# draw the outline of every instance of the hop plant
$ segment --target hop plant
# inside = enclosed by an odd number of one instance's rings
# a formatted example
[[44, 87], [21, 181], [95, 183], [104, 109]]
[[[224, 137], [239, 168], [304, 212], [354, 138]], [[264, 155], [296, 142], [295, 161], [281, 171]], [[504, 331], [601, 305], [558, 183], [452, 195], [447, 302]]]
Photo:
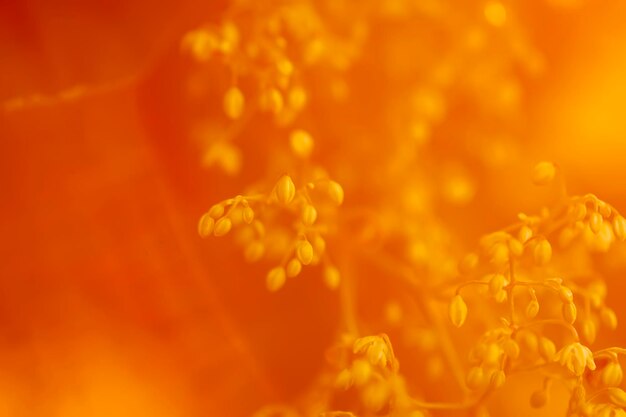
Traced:
[[[299, 276], [303, 266], [324, 262], [324, 280], [330, 288], [336, 288], [339, 280], [339, 273], [325, 252], [326, 245], [327, 225], [317, 221], [318, 207], [323, 211], [333, 210], [343, 202], [343, 190], [337, 182], [323, 178], [312, 181], [297, 189], [291, 177], [285, 174], [278, 179], [269, 193], [246, 196], [239, 195], [216, 204], [199, 219], [198, 230], [201, 237], [215, 236], [220, 237], [229, 233], [234, 225], [241, 228], [239, 240], [245, 249], [245, 259], [251, 262], [258, 261], [265, 256], [271, 259], [280, 259], [280, 263], [269, 270], [266, 276], [266, 287], [273, 292], [283, 287], [287, 279]], [[270, 224], [264, 221], [263, 215], [259, 216], [255, 213], [266, 214], [271, 221], [276, 221], [276, 212], [284, 212], [294, 218], [294, 224], [287, 229], [280, 223]], [[315, 203], [312, 197], [320, 197]], [[291, 236], [284, 240], [285, 233]], [[272, 253], [266, 250], [271, 247]]]
[[[287, 416], [365, 417], [370, 416], [416, 417], [459, 413], [489, 416], [489, 398], [503, 394], [520, 374], [533, 376], [526, 394], [529, 409], [540, 409], [556, 401], [565, 401], [568, 416], [621, 415], [625, 403], [621, 360], [626, 351], [619, 347], [595, 348], [601, 330], [618, 328], [617, 314], [606, 304], [607, 282], [594, 267], [595, 254], [608, 252], [616, 242], [626, 240], [626, 221], [616, 208], [592, 194], [569, 196], [560, 166], [547, 160], [537, 163], [527, 177], [553, 200], [535, 214], [520, 213], [511, 225], [482, 236], [473, 250], [461, 257], [465, 245], [460, 231], [446, 221], [446, 210], [468, 207], [476, 196], [481, 176], [504, 152], [499, 139], [483, 139], [494, 127], [484, 121], [495, 119], [504, 126], [495, 136], [515, 136], [508, 122], [521, 116], [524, 81], [543, 72], [542, 57], [518, 22], [516, 2], [491, 1], [433, 5], [428, 2], [303, 2], [232, 3], [222, 19], [186, 34], [181, 49], [200, 68], [219, 66], [226, 74], [217, 102], [221, 113], [209, 115], [218, 132], [202, 142], [205, 165], [222, 167], [230, 175], [239, 172], [246, 137], [258, 125], [269, 126], [266, 169], [251, 193], [219, 201], [199, 219], [198, 230], [201, 237], [234, 235], [248, 262], [267, 261], [266, 288], [273, 293], [309, 268], [331, 289], [337, 289], [340, 310], [335, 338], [327, 350], [325, 366], [299, 399], [263, 406], [254, 417]], [[414, 28], [416, 42], [437, 32], [452, 40], [435, 53], [420, 43], [414, 49], [424, 54], [414, 62], [375, 43], [389, 23]], [[372, 66], [369, 46], [382, 48], [392, 59], [375, 61], [390, 84], [383, 89], [357, 82], [358, 68]], [[351, 114], [370, 93], [372, 105], [379, 105], [380, 120], [370, 121]], [[391, 343], [399, 343], [411, 364], [405, 374]], [[431, 399], [429, 387], [445, 384], [445, 398]], [[365, 301], [357, 288], [373, 284], [376, 296]], [[556, 384], [567, 387], [568, 398], [558, 398], [553, 392]], [[472, 123], [458, 121], [457, 109], [464, 109]], [[360, 175], [351, 174], [351, 165], [367, 166]], [[353, 126], [378, 126], [372, 134]], [[372, 318], [380, 304], [386, 305], [379, 318]], [[366, 269], [377, 281], [359, 275]], [[459, 144], [449, 145], [450, 137], [458, 137]], [[406, 81], [410, 72], [418, 81]]]

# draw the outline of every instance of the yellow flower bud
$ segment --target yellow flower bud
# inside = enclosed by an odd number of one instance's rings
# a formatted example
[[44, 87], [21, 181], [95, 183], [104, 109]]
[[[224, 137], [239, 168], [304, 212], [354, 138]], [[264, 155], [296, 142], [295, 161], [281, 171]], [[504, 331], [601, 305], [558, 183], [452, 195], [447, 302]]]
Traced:
[[534, 249], [533, 253], [535, 261], [538, 265], [543, 265], [547, 264], [550, 260], [552, 256], [552, 249], [550, 243], [545, 239], [543, 239], [537, 243]]
[[603, 222], [603, 218], [601, 214], [597, 212], [595, 212], [591, 214], [589, 221], [589, 226], [592, 232], [597, 234], [600, 230], [602, 226]]
[[233, 86], [227, 90], [224, 96], [223, 103], [223, 108], [226, 115], [231, 119], [236, 119], [240, 118], [243, 112], [244, 107], [245, 103], [245, 99], [243, 94], [239, 88]]
[[266, 286], [269, 291], [274, 292], [278, 290], [285, 284], [286, 278], [286, 273], [284, 267], [275, 267], [268, 272], [266, 279]]
[[492, 246], [490, 252], [491, 256], [490, 261], [497, 266], [506, 265], [509, 261], [509, 250], [508, 246], [503, 243], [497, 243]]
[[255, 213], [251, 207], [244, 207], [244, 208], [242, 212], [242, 217], [243, 221], [247, 224], [251, 224], [254, 219], [254, 217]]
[[622, 381], [623, 377], [623, 371], [619, 363], [620, 362], [610, 362], [603, 370], [601, 376], [601, 380], [604, 386], [609, 387], [616, 387], [620, 385]]
[[346, 390], [352, 385], [353, 381], [352, 375], [349, 369], [343, 369], [337, 376], [335, 382], [335, 387], [338, 388]]
[[305, 225], [310, 226], [314, 224], [317, 218], [317, 211], [314, 206], [308, 204], [304, 206], [302, 213], [302, 220]]
[[495, 294], [494, 298], [497, 303], [501, 303], [505, 302], [508, 298], [508, 295], [506, 291], [504, 290], [500, 290]]
[[372, 374], [372, 365], [367, 361], [360, 359], [358, 359], [353, 362], [351, 372], [353, 379], [355, 385], [359, 386], [363, 385], [368, 382]]
[[296, 192], [295, 186], [291, 178], [287, 175], [283, 175], [276, 184], [275, 189], [276, 196], [279, 202], [284, 204], [288, 204], [294, 199]]
[[325, 283], [330, 289], [334, 289], [338, 287], [341, 279], [339, 271], [336, 267], [332, 266], [328, 266], [324, 268], [323, 274], [323, 278]]
[[371, 412], [377, 413], [388, 403], [391, 393], [391, 389], [388, 384], [381, 382], [368, 384], [361, 394], [361, 399], [365, 408]]
[[492, 295], [495, 295], [502, 290], [505, 283], [506, 278], [501, 274], [493, 274], [490, 280], [489, 281], [489, 290]]
[[214, 218], [212, 219], [217, 219], [223, 216], [224, 212], [224, 205], [222, 204], [216, 204], [211, 207], [211, 208], [208, 213], [210, 217]]
[[198, 232], [201, 237], [206, 237], [213, 233], [213, 230], [215, 222], [213, 218], [211, 217], [209, 213], [205, 213], [201, 218], [198, 224]]
[[615, 235], [622, 242], [626, 240], [626, 219], [620, 215], [615, 215], [614, 219], [613, 220], [613, 227]]
[[467, 317], [468, 310], [466, 304], [461, 296], [457, 294], [453, 298], [450, 304], [449, 309], [449, 315], [450, 319], [454, 326], [461, 327], [464, 323]]
[[496, 343], [492, 343], [487, 345], [487, 347], [485, 351], [483, 360], [485, 364], [491, 364], [493, 365], [499, 362], [502, 352], [502, 350], [499, 345], [495, 344]]
[[582, 203], [579, 203], [574, 206], [573, 211], [573, 216], [576, 221], [581, 221], [585, 218], [587, 214], [587, 210], [586, 205]]
[[471, 368], [466, 377], [466, 383], [467, 387], [473, 390], [479, 389], [485, 382], [485, 377], [483, 369], [484, 368], [478, 367]]
[[556, 168], [554, 164], [550, 162], [543, 161], [538, 163], [533, 169], [532, 174], [532, 180], [534, 184], [539, 185], [546, 185], [553, 181], [556, 174]]
[[325, 240], [319, 235], [315, 235], [312, 240], [312, 243], [314, 247], [314, 251], [315, 255], [320, 256], [325, 252], [326, 244]]
[[516, 239], [510, 239], [508, 243], [510, 253], [516, 257], [519, 257], [523, 254], [524, 248], [523, 244], [518, 240]]
[[245, 259], [249, 262], [255, 262], [259, 260], [263, 255], [265, 251], [265, 247], [263, 243], [259, 241], [254, 241], [248, 245], [245, 250], [244, 255]]
[[559, 296], [562, 302], [566, 303], [570, 303], [573, 302], [573, 292], [568, 287], [562, 286], [559, 289]]
[[288, 98], [288, 102], [289, 106], [295, 110], [301, 110], [306, 105], [308, 97], [307, 96], [307, 92], [300, 86], [295, 86], [289, 91]]
[[215, 224], [213, 232], [215, 237], [219, 237], [225, 235], [230, 231], [232, 227], [232, 223], [231, 219], [227, 217], [223, 217], [218, 220]]
[[501, 2], [497, 1], [490, 1], [486, 3], [483, 12], [484, 12], [484, 16], [488, 23], [496, 27], [501, 27], [506, 24], [507, 18], [507, 11], [505, 7]]
[[626, 407], [626, 392], [619, 388], [612, 387], [607, 389], [608, 395], [610, 400], [616, 405], [620, 407]]
[[344, 193], [343, 189], [340, 184], [334, 181], [330, 181], [328, 185], [328, 194], [332, 202], [338, 206], [341, 205], [344, 199]]
[[525, 225], [520, 228], [518, 235], [519, 239], [520, 243], [526, 243], [533, 235], [532, 229]]
[[300, 273], [302, 269], [302, 265], [300, 261], [299, 260], [294, 258], [294, 259], [290, 260], [287, 265], [286, 268], [286, 273], [288, 277], [294, 277], [300, 274]]
[[553, 341], [545, 337], [540, 337], [538, 341], [538, 349], [541, 356], [547, 361], [552, 361], [556, 353], [556, 347]]
[[575, 322], [577, 314], [577, 310], [575, 304], [571, 302], [569, 303], [564, 303], [562, 307], [562, 313], [564, 320], [571, 324]]
[[582, 333], [586, 341], [590, 344], [594, 342], [596, 338], [596, 326], [594, 322], [590, 319], [588, 318], [583, 321], [582, 326]]
[[308, 158], [313, 150], [314, 142], [312, 136], [307, 132], [301, 129], [297, 129], [292, 132], [290, 136], [290, 143], [291, 149], [294, 154], [302, 158]]
[[300, 262], [305, 265], [309, 265], [313, 259], [314, 254], [312, 245], [306, 240], [302, 240], [297, 243], [296, 248], [296, 254]]
[[537, 315], [539, 311], [540, 307], [538, 302], [535, 298], [529, 302], [525, 311], [525, 315], [529, 320], [535, 318]]

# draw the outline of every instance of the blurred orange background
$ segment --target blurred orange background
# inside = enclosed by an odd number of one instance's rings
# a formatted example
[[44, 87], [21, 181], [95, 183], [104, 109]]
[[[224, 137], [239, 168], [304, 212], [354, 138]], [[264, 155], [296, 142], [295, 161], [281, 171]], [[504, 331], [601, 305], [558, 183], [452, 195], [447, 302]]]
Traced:
[[[204, 22], [218, 20], [227, 2], [187, 0], [152, 2], [141, 0], [94, 2], [5, 1], [0, 8], [0, 49], [2, 53], [0, 84], [0, 174], [2, 239], [0, 243], [0, 416], [246, 416], [265, 403], [294, 398], [322, 366], [324, 350], [334, 338], [338, 312], [338, 296], [323, 287], [312, 270], [277, 294], [268, 295], [260, 276], [264, 268], [243, 263], [240, 251], [230, 241], [197, 237], [197, 219], [215, 201], [233, 195], [263, 173], [264, 161], [253, 156], [264, 144], [261, 132], [248, 132], [249, 141], [244, 146], [244, 171], [237, 178], [200, 166], [197, 145], [189, 138], [188, 104], [181, 93], [189, 63], [180, 57], [179, 44], [185, 33]], [[592, 192], [626, 213], [625, 179], [626, 127], [622, 113], [626, 105], [626, 4], [621, 2], [588, 2], [579, 7], [554, 10], [542, 1], [518, 5], [518, 15], [545, 56], [546, 74], [522, 87], [526, 98], [517, 129], [517, 157], [483, 170], [471, 205], [442, 212], [443, 220], [464, 229], [459, 234], [469, 248], [483, 234], [508, 224], [519, 211], [537, 211], [546, 197], [531, 187], [527, 173], [537, 159], [554, 160], [564, 171], [571, 192]], [[610, 289], [608, 301], [625, 318], [626, 308], [621, 302], [626, 252], [623, 248], [603, 259]], [[357, 177], [370, 167], [346, 159], [344, 168]], [[626, 344], [626, 334], [608, 334], [604, 343]], [[454, 152], [454, 141], [443, 144], [441, 152]], [[366, 83], [369, 72], [354, 75]], [[363, 67], [377, 57], [365, 55]], [[366, 283], [360, 297], [368, 299]]]

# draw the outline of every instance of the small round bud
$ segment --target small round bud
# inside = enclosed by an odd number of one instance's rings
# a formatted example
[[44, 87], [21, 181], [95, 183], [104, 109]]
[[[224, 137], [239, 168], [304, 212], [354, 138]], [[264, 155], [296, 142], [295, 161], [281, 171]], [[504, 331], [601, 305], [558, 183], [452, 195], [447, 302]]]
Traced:
[[337, 206], [341, 205], [344, 199], [344, 193], [343, 189], [340, 184], [334, 181], [330, 181], [328, 185], [328, 194], [333, 203], [337, 205]]
[[567, 287], [563, 286], [562, 285], [559, 289], [559, 296], [562, 302], [566, 303], [570, 303], [573, 302], [573, 294], [572, 290]]
[[602, 226], [603, 222], [603, 218], [601, 214], [597, 212], [595, 212], [591, 214], [589, 221], [589, 226], [592, 232], [597, 234], [600, 230]]
[[553, 163], [544, 161], [539, 163], [533, 168], [532, 175], [532, 180], [534, 184], [539, 185], [546, 185], [552, 182], [556, 174], [556, 168]]
[[464, 323], [467, 317], [468, 309], [466, 304], [461, 296], [457, 294], [453, 298], [450, 304], [449, 309], [449, 315], [450, 319], [454, 326], [461, 327]]
[[305, 265], [309, 265], [313, 259], [314, 251], [313, 253], [313, 248], [311, 244], [308, 240], [302, 240], [297, 243], [296, 248], [296, 254], [300, 262]]
[[535, 261], [538, 265], [543, 265], [547, 264], [550, 260], [552, 256], [552, 249], [550, 243], [545, 239], [543, 239], [537, 243], [534, 249], [533, 253]]
[[326, 285], [331, 289], [336, 289], [339, 285], [341, 278], [339, 271], [336, 267], [332, 266], [328, 266], [324, 268], [323, 274], [323, 278]]
[[389, 401], [391, 394], [391, 389], [388, 384], [382, 382], [378, 382], [373, 384], [367, 384], [364, 388], [361, 394], [361, 400], [364, 407], [370, 412], [367, 414], [377, 414]]
[[615, 235], [622, 242], [626, 240], [626, 219], [620, 215], [615, 215], [614, 219], [613, 220], [613, 227]]
[[243, 221], [247, 224], [251, 224], [254, 219], [254, 217], [255, 213], [251, 207], [244, 207], [244, 208], [242, 212], [242, 217]]
[[317, 218], [317, 211], [314, 206], [308, 204], [304, 206], [302, 213], [302, 220], [305, 225], [310, 226], [314, 224]]
[[508, 242], [510, 253], [516, 257], [520, 257], [523, 254], [524, 248], [523, 244], [518, 240], [516, 239], [512, 239]]
[[491, 257], [490, 260], [495, 265], [499, 266], [507, 264], [509, 261], [509, 249], [507, 245], [503, 243], [496, 243], [491, 247], [490, 252]]
[[198, 224], [198, 232], [201, 237], [206, 237], [213, 233], [213, 230], [215, 222], [213, 218], [211, 217], [209, 213], [205, 213], [201, 218]]
[[529, 302], [529, 303], [526, 308], [525, 313], [526, 318], [531, 319], [535, 318], [537, 315], [539, 311], [540, 307], [538, 302], [535, 298]]
[[623, 379], [623, 370], [618, 362], [611, 362], [603, 369], [601, 376], [601, 380], [604, 386], [609, 387], [616, 387], [620, 385]]
[[466, 383], [467, 387], [473, 390], [479, 389], [485, 382], [485, 377], [483, 369], [484, 368], [478, 367], [471, 368], [466, 377]]
[[538, 349], [541, 356], [547, 361], [552, 361], [556, 353], [556, 347], [553, 341], [545, 337], [540, 337], [538, 341]]
[[500, 274], [493, 274], [488, 284], [489, 284], [489, 290], [492, 295], [495, 295], [502, 290], [505, 284], [506, 279], [505, 279], [504, 275]]
[[518, 235], [519, 239], [520, 243], [526, 243], [533, 235], [532, 229], [525, 225], [520, 228]]
[[352, 374], [350, 370], [346, 369], [343, 369], [337, 376], [335, 382], [335, 387], [338, 388], [346, 390], [352, 385], [353, 381]]
[[239, 88], [232, 86], [234, 87], [229, 88], [225, 94], [223, 100], [223, 108], [226, 115], [231, 119], [239, 119], [242, 115], [245, 103], [245, 99], [242, 92]]
[[223, 217], [216, 221], [213, 232], [214, 236], [218, 237], [226, 235], [231, 229], [232, 227], [232, 222], [230, 218], [226, 217]]
[[320, 256], [325, 252], [326, 244], [325, 240], [318, 234], [313, 237], [312, 242], [312, 243], [314, 247], [314, 253], [318, 256]]
[[292, 132], [290, 136], [290, 146], [293, 153], [299, 157], [304, 158], [308, 158], [313, 150], [314, 142], [312, 136], [307, 132], [301, 129], [297, 129]]
[[587, 210], [586, 205], [582, 203], [577, 203], [574, 207], [572, 212], [573, 216], [576, 221], [583, 221], [587, 214]]
[[306, 105], [308, 97], [307, 96], [307, 92], [300, 86], [295, 86], [289, 91], [288, 98], [288, 103], [290, 107], [297, 111], [302, 109]]
[[218, 219], [224, 215], [224, 210], [225, 208], [223, 204], [216, 204], [211, 207], [211, 208], [208, 213], [210, 217], [214, 219]]
[[283, 175], [278, 181], [275, 187], [275, 191], [278, 201], [284, 204], [288, 204], [294, 199], [296, 192], [295, 186], [291, 178], [287, 175]]
[[351, 371], [354, 383], [357, 387], [363, 385], [368, 382], [372, 374], [372, 365], [367, 361], [362, 359], [358, 359], [353, 362]]
[[266, 286], [269, 291], [274, 292], [278, 290], [285, 284], [286, 278], [286, 273], [284, 267], [275, 267], [268, 272], [266, 279]]
[[483, 360], [484, 364], [488, 364], [493, 365], [499, 363], [502, 354], [502, 350], [499, 345], [494, 343], [490, 343], [485, 350]]
[[575, 322], [577, 314], [577, 310], [575, 304], [571, 302], [569, 303], [564, 303], [562, 307], [562, 313], [564, 320], [571, 324]]
[[297, 259], [293, 258], [295, 259], [290, 260], [287, 265], [286, 268], [286, 273], [289, 278], [294, 277], [300, 274], [301, 270], [302, 270], [302, 266], [301, 262]]
[[608, 394], [609, 398], [613, 403], [619, 407], [626, 408], [626, 392], [619, 388], [613, 387], [607, 389]]
[[245, 259], [249, 262], [255, 262], [259, 260], [263, 255], [265, 251], [265, 247], [263, 243], [259, 241], [254, 241], [248, 245], [245, 250], [244, 255]]
[[597, 332], [596, 326], [594, 322], [590, 319], [588, 318], [583, 321], [582, 326], [582, 333], [586, 341], [590, 344], [591, 344], [595, 341]]
[[494, 298], [497, 303], [501, 303], [505, 302], [508, 298], [508, 292], [507, 294], [506, 290], [499, 290], [494, 296]]

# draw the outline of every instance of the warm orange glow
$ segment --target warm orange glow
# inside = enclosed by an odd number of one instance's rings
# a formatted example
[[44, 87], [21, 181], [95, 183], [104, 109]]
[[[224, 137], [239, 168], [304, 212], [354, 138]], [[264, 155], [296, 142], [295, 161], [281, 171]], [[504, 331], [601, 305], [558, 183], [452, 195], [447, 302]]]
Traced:
[[232, 416], [237, 417], [626, 416], [623, 371], [625, 350], [626, 197], [624, 193], [626, 141], [626, 4], [580, 0], [356, 0], [180, 1], [34, 2], [7, 1], [0, 9], [0, 128], [1, 252], [0, 275], [0, 416]]

